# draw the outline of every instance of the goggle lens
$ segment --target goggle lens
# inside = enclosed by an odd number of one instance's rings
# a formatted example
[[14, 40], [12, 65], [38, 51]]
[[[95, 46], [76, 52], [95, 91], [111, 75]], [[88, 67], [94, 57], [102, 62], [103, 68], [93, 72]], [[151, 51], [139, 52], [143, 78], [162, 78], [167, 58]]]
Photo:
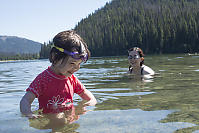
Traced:
[[130, 55], [129, 54], [128, 59], [139, 59], [141, 57], [138, 55], [133, 55], [135, 56]]
[[87, 53], [83, 55], [79, 55], [79, 53], [70, 52], [74, 54], [71, 54], [71, 57], [75, 59], [80, 59], [84, 62], [86, 62], [88, 60], [88, 56]]

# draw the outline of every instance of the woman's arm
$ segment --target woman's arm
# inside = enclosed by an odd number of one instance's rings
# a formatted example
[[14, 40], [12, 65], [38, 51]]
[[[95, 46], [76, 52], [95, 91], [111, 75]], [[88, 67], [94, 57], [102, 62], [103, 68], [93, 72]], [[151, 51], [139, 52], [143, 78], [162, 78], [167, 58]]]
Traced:
[[26, 93], [22, 98], [20, 102], [20, 110], [22, 114], [30, 118], [34, 118], [34, 117], [31, 110], [31, 105], [34, 100], [36, 97], [32, 92], [29, 91], [27, 92]]
[[94, 106], [97, 102], [96, 98], [94, 96], [89, 90], [86, 89], [81, 93], [78, 95], [84, 100], [86, 100], [89, 101], [83, 104], [89, 106]]
[[151, 68], [145, 65], [144, 68], [143, 75], [154, 75], [155, 73]]

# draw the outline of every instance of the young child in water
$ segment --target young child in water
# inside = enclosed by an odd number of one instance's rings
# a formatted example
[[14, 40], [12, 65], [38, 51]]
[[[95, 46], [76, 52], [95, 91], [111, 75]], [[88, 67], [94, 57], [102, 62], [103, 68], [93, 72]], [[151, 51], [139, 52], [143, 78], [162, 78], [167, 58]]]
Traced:
[[73, 97], [74, 93], [78, 94], [82, 99], [88, 101], [83, 104], [86, 106], [94, 106], [97, 102], [93, 94], [88, 90], [85, 87], [78, 79], [74, 74], [74, 73], [80, 69], [80, 64], [87, 61], [90, 56], [90, 53], [88, 49], [86, 44], [80, 36], [72, 30], [67, 30], [69, 31], [64, 31], [59, 33], [54, 37], [53, 42], [54, 45], [51, 50], [49, 59], [52, 64], [45, 70], [37, 76], [26, 90], [26, 92], [20, 102], [20, 109], [21, 113], [30, 118], [36, 118], [39, 116], [34, 115], [31, 110], [31, 105], [35, 98], [38, 98], [39, 105], [39, 109], [41, 109], [44, 114], [49, 113], [57, 113], [62, 112], [69, 109], [73, 106]]
[[154, 75], [155, 73], [151, 68], [145, 65], [144, 64], [144, 59], [143, 55], [144, 56], [143, 52], [140, 48], [136, 47], [132, 47], [134, 48], [130, 48], [128, 51], [128, 59], [130, 66], [129, 65], [129, 70], [128, 72], [132, 74], [139, 75]]

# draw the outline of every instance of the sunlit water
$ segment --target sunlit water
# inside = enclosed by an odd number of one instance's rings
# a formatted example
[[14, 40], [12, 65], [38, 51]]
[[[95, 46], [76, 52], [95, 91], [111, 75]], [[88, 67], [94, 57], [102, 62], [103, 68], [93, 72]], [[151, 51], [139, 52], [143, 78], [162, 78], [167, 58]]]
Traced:
[[[156, 74], [153, 79], [142, 78], [127, 74], [128, 66], [128, 62], [126, 57], [114, 57], [92, 58], [86, 64], [82, 65], [80, 70], [75, 74], [90, 91], [94, 94], [97, 99], [98, 103], [95, 107], [87, 107], [88, 112], [80, 116], [79, 119], [70, 124], [67, 124], [59, 128], [56, 128], [53, 132], [59, 132], [68, 133], [72, 132], [89, 133], [162, 133], [183, 132], [188, 133], [190, 132], [199, 133], [199, 56], [195, 55], [191, 56], [185, 55], [175, 55], [149, 56], [149, 55], [145, 57], [145, 64], [149, 66], [155, 70]], [[28, 118], [22, 116], [19, 110], [19, 103], [21, 98], [24, 94], [25, 90], [36, 76], [50, 65], [49, 60], [39, 60], [35, 61], [31, 61], [1, 62], [0, 65], [0, 133], [47, 133], [52, 132], [53, 129], [39, 128], [38, 125], [46, 124], [49, 121], [41, 120], [28, 120]], [[32, 110], [38, 110], [38, 103], [36, 99], [33, 103]], [[80, 101], [79, 97], [75, 94], [75, 102]]]

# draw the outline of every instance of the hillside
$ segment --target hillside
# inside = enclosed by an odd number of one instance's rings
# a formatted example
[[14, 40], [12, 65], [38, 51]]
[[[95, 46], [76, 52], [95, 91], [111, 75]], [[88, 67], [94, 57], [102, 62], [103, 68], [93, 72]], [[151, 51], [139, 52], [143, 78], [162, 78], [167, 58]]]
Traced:
[[86, 41], [93, 56], [104, 56], [125, 55], [127, 54], [127, 50], [131, 47], [137, 46], [143, 49], [145, 54], [177, 53], [189, 53], [199, 52], [199, 1], [197, 0], [131, 0], [112, 0], [112, 2], [108, 3], [102, 8], [95, 11], [95, 13], [91, 14], [86, 18], [81, 20], [75, 28], [75, 29]]
[[8, 54], [6, 55], [11, 54], [11, 55], [18, 54], [32, 54], [39, 53], [41, 49], [41, 45], [43, 44], [34, 41], [23, 38], [18, 37], [14, 36], [0, 36], [0, 54]]

